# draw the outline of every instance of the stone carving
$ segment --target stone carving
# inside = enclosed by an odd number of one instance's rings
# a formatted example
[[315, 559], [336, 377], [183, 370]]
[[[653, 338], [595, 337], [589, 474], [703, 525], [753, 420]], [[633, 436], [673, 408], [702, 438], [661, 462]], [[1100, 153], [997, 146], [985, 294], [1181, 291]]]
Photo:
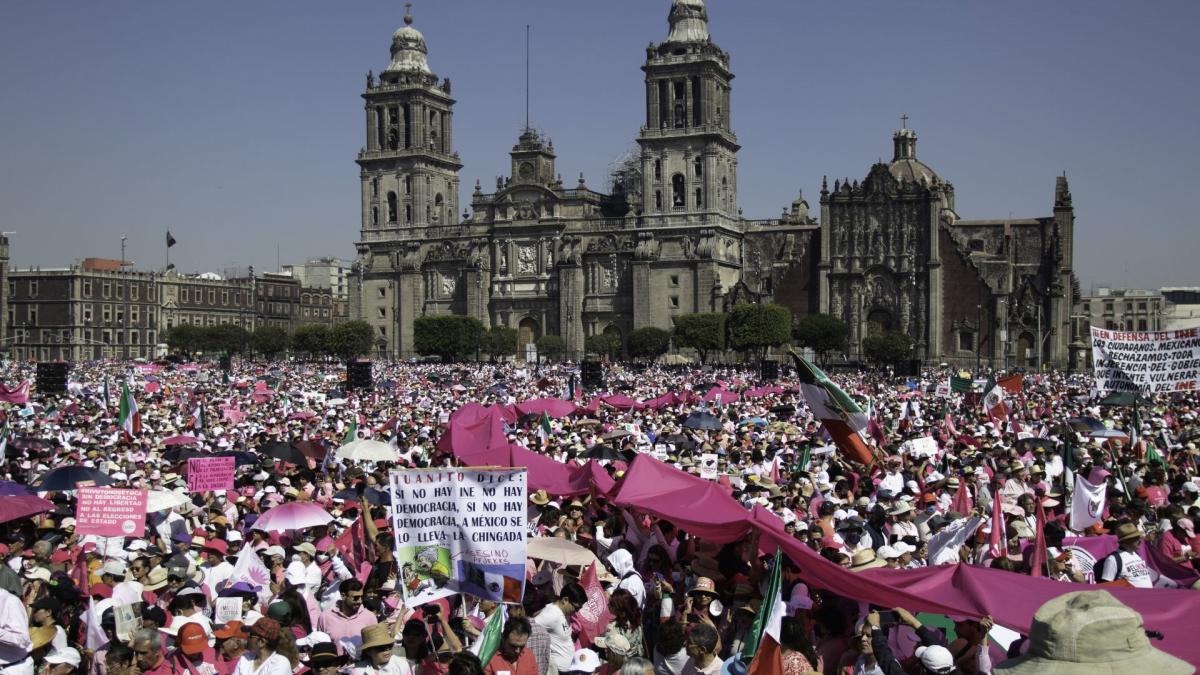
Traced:
[[603, 288], [611, 290], [615, 289], [617, 285], [617, 277], [615, 263], [614, 264], [602, 266]]
[[525, 200], [513, 203], [514, 220], [535, 220], [539, 218], [539, 209], [537, 204], [532, 201]]
[[447, 274], [443, 273], [441, 279], [442, 293], [443, 297], [453, 297], [456, 290], [456, 278]]
[[537, 260], [536, 247], [529, 245], [523, 245], [518, 247], [517, 256], [517, 271], [521, 274], [536, 274]]

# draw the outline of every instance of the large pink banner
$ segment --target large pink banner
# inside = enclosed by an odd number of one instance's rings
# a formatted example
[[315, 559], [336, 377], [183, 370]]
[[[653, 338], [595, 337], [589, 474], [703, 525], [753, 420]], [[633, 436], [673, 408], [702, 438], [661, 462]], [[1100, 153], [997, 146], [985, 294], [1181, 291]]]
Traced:
[[76, 533], [82, 535], [141, 537], [145, 535], [145, 523], [148, 494], [146, 490], [122, 489], [103, 487], [84, 487], [77, 490]]
[[216, 490], [228, 490], [234, 487], [235, 458], [231, 456], [201, 457], [188, 459], [188, 488], [190, 492], [200, 492]]

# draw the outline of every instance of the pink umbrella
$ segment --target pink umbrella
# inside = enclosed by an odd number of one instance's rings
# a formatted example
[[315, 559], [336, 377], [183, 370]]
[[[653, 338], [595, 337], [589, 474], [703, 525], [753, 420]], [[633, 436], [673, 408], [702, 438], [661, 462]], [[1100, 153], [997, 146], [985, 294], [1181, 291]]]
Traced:
[[163, 441], [163, 445], [169, 446], [182, 445], [187, 445], [196, 444], [200, 442], [198, 438], [188, 435], [178, 435], [167, 438]]
[[42, 513], [52, 511], [55, 507], [50, 501], [31, 495], [12, 495], [0, 500], [0, 524]]
[[323, 507], [311, 502], [290, 502], [270, 509], [261, 515], [254, 524], [252, 529], [279, 532], [304, 529], [328, 524], [334, 519]]
[[304, 411], [300, 412], [294, 413], [287, 417], [287, 420], [304, 420], [306, 421], [313, 418], [318, 417], [315, 413], [308, 411]]

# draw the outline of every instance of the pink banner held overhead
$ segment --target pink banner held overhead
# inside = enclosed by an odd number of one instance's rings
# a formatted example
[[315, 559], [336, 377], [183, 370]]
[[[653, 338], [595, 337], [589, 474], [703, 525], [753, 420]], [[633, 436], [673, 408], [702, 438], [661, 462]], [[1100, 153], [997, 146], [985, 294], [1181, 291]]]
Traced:
[[0, 385], [0, 402], [16, 404], [23, 404], [28, 402], [30, 386], [30, 381], [24, 381], [16, 387], [11, 389], [3, 385]]
[[202, 492], [216, 490], [231, 490], [234, 485], [235, 459], [232, 455], [219, 457], [198, 457], [188, 459], [188, 488], [190, 492]]
[[532, 415], [539, 416], [545, 413], [548, 417], [557, 419], [569, 416], [576, 410], [575, 402], [552, 398], [540, 398], [518, 403], [515, 407], [519, 415]]
[[122, 489], [103, 487], [84, 487], [77, 490], [76, 533], [82, 535], [141, 537], [145, 535], [145, 524], [148, 495], [147, 490]]

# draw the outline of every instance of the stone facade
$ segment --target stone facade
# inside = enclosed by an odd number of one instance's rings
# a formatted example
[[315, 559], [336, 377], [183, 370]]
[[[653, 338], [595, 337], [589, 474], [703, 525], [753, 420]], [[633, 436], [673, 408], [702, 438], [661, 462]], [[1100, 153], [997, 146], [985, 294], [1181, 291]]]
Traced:
[[[677, 314], [724, 310], [734, 301], [772, 299], [800, 315], [819, 311], [837, 315], [851, 324], [850, 359], [860, 358], [862, 338], [885, 329], [900, 329], [912, 336], [921, 360], [1025, 365], [1034, 344], [1041, 342], [1044, 362], [1067, 366], [1075, 283], [1072, 271], [1073, 210], [1065, 176], [1057, 180], [1052, 216], [1028, 220], [964, 221], [956, 215], [953, 186], [916, 159], [916, 132], [904, 127], [894, 135], [894, 161], [873, 166], [864, 180], [821, 185], [819, 224], [801, 196], [777, 220], [743, 220], [737, 201], [737, 141], [731, 117], [731, 58], [711, 40], [703, 0], [672, 0], [667, 39], [647, 47], [644, 64], [645, 122], [636, 138], [639, 149], [616, 171], [610, 193], [593, 190], [582, 177], [568, 187], [556, 169], [553, 142], [526, 128], [511, 150], [511, 173], [487, 193], [477, 181], [461, 220], [456, 213], [459, 161], [452, 144], [450, 83], [429, 70], [426, 41], [409, 16], [393, 37], [391, 63], [378, 80], [369, 73], [365, 93], [366, 145], [358, 157], [362, 187], [362, 223], [350, 285], [350, 314], [373, 324], [380, 357], [413, 357], [413, 320], [422, 315], [454, 313], [517, 329], [521, 347], [544, 334], [562, 335], [571, 358], [582, 357], [586, 336], [607, 332], [622, 335], [644, 326], [670, 327]], [[1032, 336], [1039, 316], [1042, 340]]]

